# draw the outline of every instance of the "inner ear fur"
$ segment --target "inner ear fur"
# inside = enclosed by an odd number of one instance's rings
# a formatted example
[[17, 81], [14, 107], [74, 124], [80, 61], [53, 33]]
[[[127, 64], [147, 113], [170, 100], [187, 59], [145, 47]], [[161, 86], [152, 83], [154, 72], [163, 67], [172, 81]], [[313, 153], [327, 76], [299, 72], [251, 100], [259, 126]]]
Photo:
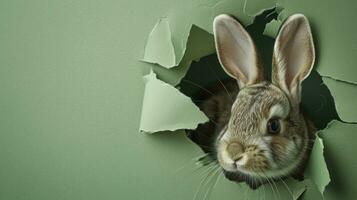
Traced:
[[228, 75], [238, 80], [240, 87], [242, 87], [260, 82], [263, 80], [263, 75], [262, 64], [259, 57], [257, 52], [256, 47], [252, 39], [248, 33], [240, 23], [230, 15], [223, 14], [218, 16], [214, 20], [213, 27], [214, 31], [215, 43], [217, 51], [218, 58], [223, 68]]
[[285, 21], [280, 29], [274, 46], [272, 72], [272, 82], [284, 90], [288, 96], [300, 102], [301, 90], [301, 84], [304, 79], [306, 79], [311, 72], [315, 61], [315, 52], [313, 40], [309, 23], [305, 16], [301, 14], [294, 14]]

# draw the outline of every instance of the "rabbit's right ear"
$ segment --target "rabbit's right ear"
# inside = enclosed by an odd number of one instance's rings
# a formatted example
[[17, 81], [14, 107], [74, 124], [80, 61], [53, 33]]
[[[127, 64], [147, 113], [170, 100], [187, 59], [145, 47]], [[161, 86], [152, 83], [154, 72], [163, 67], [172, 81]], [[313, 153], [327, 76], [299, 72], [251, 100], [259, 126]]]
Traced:
[[247, 85], [254, 84], [259, 82], [263, 80], [263, 73], [260, 65], [261, 65], [254, 43], [250, 36], [241, 24], [231, 16], [224, 14], [218, 16], [214, 19], [213, 28], [214, 32], [215, 42], [217, 52], [220, 63], [228, 75], [238, 80], [238, 83], [241, 88]]

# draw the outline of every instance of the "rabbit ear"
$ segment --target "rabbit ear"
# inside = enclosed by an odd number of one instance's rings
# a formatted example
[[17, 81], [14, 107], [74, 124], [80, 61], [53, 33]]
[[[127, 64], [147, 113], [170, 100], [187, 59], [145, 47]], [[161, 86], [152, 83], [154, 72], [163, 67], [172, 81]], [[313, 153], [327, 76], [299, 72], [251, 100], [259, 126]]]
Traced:
[[291, 99], [296, 100], [299, 104], [301, 93], [301, 82], [306, 78], [307, 78], [311, 71], [315, 60], [315, 53], [313, 40], [308, 20], [303, 14], [294, 14], [287, 19], [282, 26], [277, 37], [274, 47], [272, 73], [272, 82], [277, 85], [286, 92], [286, 93]]
[[238, 83], [241, 88], [247, 85], [257, 83], [263, 80], [263, 73], [260, 67], [260, 64], [255, 45], [254, 45], [253, 41], [242, 25], [236, 20], [232, 17], [228, 15], [223, 14], [218, 16], [214, 19], [213, 27], [214, 31], [215, 43], [219, 60], [224, 69], [228, 75], [238, 80]]

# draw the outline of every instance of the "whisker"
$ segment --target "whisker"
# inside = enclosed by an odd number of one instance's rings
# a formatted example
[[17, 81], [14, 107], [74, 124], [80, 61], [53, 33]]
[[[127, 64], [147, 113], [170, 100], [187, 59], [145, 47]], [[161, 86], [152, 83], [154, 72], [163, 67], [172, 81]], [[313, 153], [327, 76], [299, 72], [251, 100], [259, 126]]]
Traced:
[[200, 170], [204, 169], [202, 170], [206, 169], [206, 171], [201, 172], [200, 175], [202, 175], [206, 173], [207, 171], [206, 167], [210, 167], [209, 168], [213, 166], [212, 164], [215, 164], [212, 162], [210, 163], [209, 163], [205, 165], [199, 165], [198, 168], [196, 168], [193, 172], [194, 174]]
[[186, 164], [183, 164], [183, 166], [177, 168], [174, 172], [175, 174], [178, 173], [186, 167], [192, 163], [190, 162], [194, 162], [198, 159], [200, 158], [198, 157], [194, 158], [192, 158], [189, 160], [184, 163]]
[[206, 102], [208, 100], [204, 99], [193, 99], [194, 102]]
[[206, 148], [204, 149], [207, 150], [210, 152], [215, 153], [216, 151], [212, 146], [202, 145], [203, 144], [198, 144], [198, 146]]
[[211, 122], [212, 122], [217, 126], [219, 126], [219, 123], [215, 121], [211, 118], [208, 117], [210, 121]]
[[225, 86], [214, 71], [213, 70], [210, 64], [207, 63], [207, 64], [209, 67], [210, 71], [214, 74], [216, 78], [219, 82], [222, 87], [223, 87], [227, 94], [230, 98], [230, 99], [233, 103], [233, 98]]
[[265, 16], [265, 19], [269, 18], [270, 16], [277, 13], [277, 11], [275, 9], [274, 11]]
[[280, 191], [279, 190], [274, 180], [271, 179], [274, 186], [277, 192], [279, 199], [281, 199]]
[[216, 167], [216, 163], [212, 162], [213, 163], [208, 163], [210, 164], [206, 165], [207, 169], [198, 175], [203, 176], [205, 175], [203, 174], [207, 174], [211, 169]]
[[[209, 195], [211, 193], [212, 189], [216, 183], [216, 182], [218, 178], [218, 176], [217, 176], [215, 181], [214, 181], [212, 186], [212, 183], [210, 187], [209, 185], [207, 190], [208, 191], [206, 191], [203, 199], [205, 200]], [[210, 180], [213, 180], [215, 175], [217, 174], [219, 175], [220, 168], [217, 168], [212, 175]]]
[[217, 114], [226, 113], [228, 114], [231, 113], [227, 110], [219, 112], [210, 112], [210, 114]]
[[[258, 179], [261, 185], [262, 188], [263, 186], [264, 196], [264, 200], [265, 200], [266, 196], [266, 192], [264, 183], [263, 183], [262, 179], [264, 179], [260, 174], [256, 174], [259, 176], [259, 179]], [[262, 171], [261, 169], [260, 171]]]
[[182, 81], [190, 84], [199, 88], [212, 95], [213, 97], [214, 95], [214, 93], [213, 93], [209, 90], [198, 84], [186, 79], [182, 79]]
[[273, 194], [273, 195], [276, 200], [277, 194], [275, 192], [275, 191], [270, 181], [270, 180], [264, 172], [261, 173], [263, 173], [265, 178], [268, 182]]
[[215, 168], [216, 166], [215, 165], [208, 168], [210, 169], [207, 171], [207, 175], [203, 177], [199, 184], [199, 185], [196, 191], [193, 199], [196, 200], [198, 194], [203, 184], [207, 179], [209, 176], [210, 172], [212, 172], [217, 168]]
[[292, 198], [292, 200], [294, 199], [293, 193], [292, 192], [289, 187], [284, 180], [280, 177], [279, 178], [285, 186], [290, 194]]
[[[178, 173], [186, 167], [192, 163], [199, 161], [199, 159], [203, 157], [204, 156], [206, 156], [207, 158], [208, 154], [206, 152], [205, 154], [192, 158], [185, 162], [185, 164], [183, 164], [183, 166], [177, 168], [174, 172], [176, 174]], [[214, 162], [214, 160], [213, 160], [209, 162]]]

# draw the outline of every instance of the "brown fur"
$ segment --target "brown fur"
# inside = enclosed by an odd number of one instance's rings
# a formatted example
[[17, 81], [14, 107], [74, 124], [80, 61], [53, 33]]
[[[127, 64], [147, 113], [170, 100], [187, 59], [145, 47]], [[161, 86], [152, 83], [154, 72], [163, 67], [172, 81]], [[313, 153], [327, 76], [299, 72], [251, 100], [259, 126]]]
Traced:
[[[195, 139], [193, 139], [203, 150], [214, 158], [216, 158], [216, 154], [215, 143], [219, 133], [228, 123], [231, 116], [231, 110], [233, 103], [232, 98], [236, 98], [239, 91], [237, 84], [233, 79], [229, 81], [224, 82], [225, 89], [220, 83], [207, 88], [215, 94], [214, 96], [202, 97], [206, 99], [197, 105], [201, 108], [200, 109], [210, 118], [210, 121], [204, 124], [199, 125], [197, 129], [193, 131], [191, 135]], [[303, 179], [303, 172], [305, 168], [305, 165], [308, 160], [310, 151], [313, 144], [313, 140], [315, 136], [316, 128], [304, 113], [303, 119], [306, 119], [306, 123], [309, 135], [309, 143], [307, 149], [308, 150], [304, 156], [303, 160], [297, 169], [290, 174], [295, 178], [301, 180]], [[255, 147], [250, 146], [246, 150], [254, 153], [257, 155], [254, 160], [247, 163], [247, 169], [260, 171], [258, 170], [267, 169], [266, 159], [259, 155], [259, 150]], [[276, 153], [284, 152], [284, 144], [288, 140], [284, 137], [275, 137], [274, 140], [272, 149], [275, 149]], [[236, 181], [241, 181], [241, 176], [234, 174], [226, 173], [229, 179]], [[261, 108], [262, 113], [266, 113], [271, 104], [267, 104]], [[257, 182], [250, 186], [253, 187], [259, 185]]]
[[[272, 83], [261, 80], [263, 72], [258, 54], [254, 43], [241, 24], [233, 18], [227, 15], [221, 15], [215, 18], [214, 23], [215, 42], [219, 61], [227, 74], [237, 79], [240, 91], [236, 87], [228, 85], [222, 90], [202, 103], [200, 107], [210, 119], [208, 123], [201, 125], [196, 129], [198, 136], [207, 137], [207, 141], [195, 139], [205, 150], [215, 157], [229, 179], [236, 181], [245, 181], [252, 187], [260, 184], [268, 179], [277, 179], [292, 175], [299, 176], [303, 170], [311, 148], [314, 128], [312, 124], [304, 115], [300, 107], [301, 83], [309, 74], [313, 66], [315, 54], [309, 25], [305, 16], [297, 14], [288, 18], [280, 30], [274, 47], [273, 62]], [[270, 121], [276, 122], [278, 129], [272, 130]]]

